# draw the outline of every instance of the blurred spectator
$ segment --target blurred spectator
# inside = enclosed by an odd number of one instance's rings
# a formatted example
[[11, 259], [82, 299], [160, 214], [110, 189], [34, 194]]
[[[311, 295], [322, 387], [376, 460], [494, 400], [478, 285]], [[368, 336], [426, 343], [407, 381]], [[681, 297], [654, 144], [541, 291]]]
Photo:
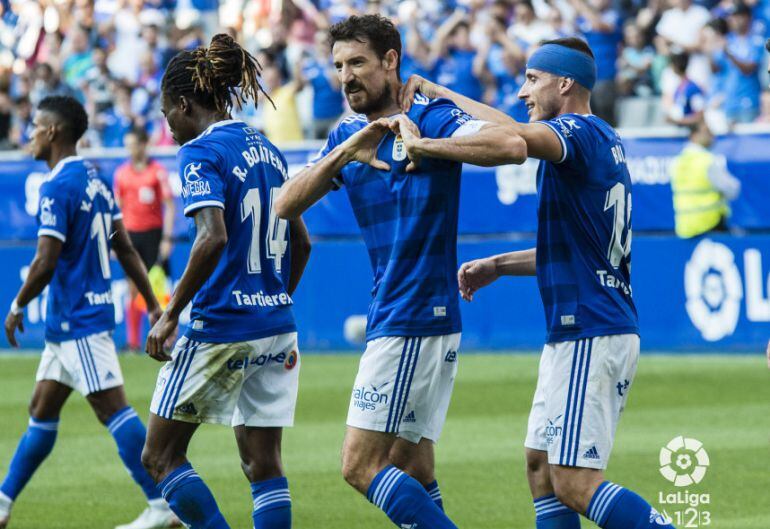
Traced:
[[668, 121], [679, 126], [690, 126], [702, 121], [705, 108], [705, 95], [702, 89], [687, 76], [687, 68], [690, 56], [685, 52], [672, 55], [670, 65], [672, 73], [676, 81], [676, 87], [672, 94], [667, 117]]
[[483, 92], [482, 86], [479, 79], [483, 66], [483, 60], [477, 60], [477, 54], [470, 40], [470, 28], [465, 11], [458, 9], [438, 28], [430, 45], [430, 56], [429, 63], [432, 67], [432, 72], [438, 83], [447, 87], [456, 92], [476, 100], [481, 100]]
[[92, 58], [93, 65], [86, 73], [81, 88], [86, 95], [87, 103], [86, 108], [89, 113], [93, 115], [103, 112], [113, 105], [113, 96], [111, 88], [115, 81], [107, 66], [107, 56], [106, 51], [100, 48], [93, 49]]
[[725, 156], [717, 156], [710, 151], [714, 139], [713, 135], [704, 122], [698, 121], [691, 128], [689, 142], [671, 166], [671, 182], [675, 215], [675, 231], [678, 236], [684, 238], [694, 237], [712, 231], [727, 231], [727, 221], [731, 211], [726, 201], [734, 200], [740, 194], [740, 182], [728, 172]]
[[271, 142], [278, 144], [301, 141], [303, 137], [301, 123], [296, 101], [296, 95], [300, 87], [297, 82], [285, 81], [279, 68], [275, 65], [269, 65], [262, 71], [262, 80], [271, 99], [275, 106], [263, 98], [260, 103], [262, 107], [265, 134]]
[[132, 92], [129, 86], [123, 83], [117, 81], [112, 83], [112, 88], [115, 98], [115, 103], [97, 115], [95, 126], [101, 132], [101, 146], [106, 147], [119, 147], [123, 146], [124, 136], [129, 132], [131, 128], [137, 125], [142, 125], [134, 115], [131, 108], [131, 98]]
[[545, 21], [537, 18], [531, 0], [520, 0], [515, 5], [514, 23], [509, 28], [508, 33], [511, 38], [521, 40], [528, 46], [536, 45], [545, 40], [553, 39], [557, 36], [552, 27]]
[[16, 148], [23, 148], [28, 142], [33, 129], [32, 120], [32, 106], [28, 97], [22, 96], [13, 100], [13, 108], [15, 111], [13, 118], [11, 132], [11, 144]]
[[762, 62], [764, 53], [764, 38], [751, 32], [751, 25], [752, 17], [750, 8], [744, 4], [739, 4], [728, 17], [729, 31], [722, 53], [724, 58], [721, 62], [722, 67], [727, 69], [724, 84], [724, 89], [727, 96], [724, 102], [724, 110], [727, 116], [732, 122], [745, 123], [754, 121], [759, 114], [761, 87], [759, 77], [759, 66]]
[[328, 33], [321, 31], [315, 34], [315, 44], [312, 51], [305, 56], [302, 69], [300, 73], [303, 80], [309, 83], [313, 91], [311, 137], [317, 139], [325, 139], [332, 127], [344, 111], [343, 99], [340, 84], [331, 57], [331, 50], [328, 39]]
[[30, 100], [35, 108], [44, 97], [56, 95], [61, 95], [76, 96], [74, 90], [60, 80], [59, 74], [55, 72], [51, 65], [47, 63], [39, 63], [35, 70], [35, 79], [30, 92]]
[[624, 40], [625, 46], [619, 59], [619, 66], [618, 81], [621, 94], [628, 95], [649, 96], [652, 92], [651, 68], [655, 55], [654, 49], [650, 46], [645, 44], [643, 33], [635, 21], [630, 21], [624, 27]]
[[708, 59], [700, 50], [700, 43], [701, 31], [711, 18], [707, 9], [699, 5], [693, 4], [692, 0], [672, 0], [672, 7], [663, 12], [659, 21], [656, 26], [657, 36], [655, 40], [659, 53], [664, 56], [668, 56], [674, 53], [688, 52], [690, 58], [687, 75], [700, 85], [705, 86], [708, 82], [710, 75], [710, 67]]
[[64, 80], [68, 85], [74, 89], [78, 87], [81, 83], [86, 74], [94, 65], [87, 33], [82, 28], [78, 27], [71, 31], [70, 40], [70, 51], [63, 63], [62, 68], [62, 72]]
[[572, 5], [578, 14], [577, 23], [580, 30], [594, 54], [597, 68], [597, 81], [592, 91], [591, 106], [594, 113], [612, 125], [616, 124], [615, 114], [616, 92], [615, 77], [616, 79], [619, 47], [622, 37], [619, 12], [611, 7], [610, 0], [571, 0]]
[[5, 150], [13, 148], [11, 140], [12, 114], [12, 101], [10, 95], [7, 91], [0, 91], [0, 150]]

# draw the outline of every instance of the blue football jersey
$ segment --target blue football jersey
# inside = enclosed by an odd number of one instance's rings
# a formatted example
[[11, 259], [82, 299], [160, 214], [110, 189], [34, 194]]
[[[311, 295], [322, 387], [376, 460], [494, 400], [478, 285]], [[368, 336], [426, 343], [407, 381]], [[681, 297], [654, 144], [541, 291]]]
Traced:
[[46, 340], [57, 343], [81, 338], [85, 336], [115, 329], [115, 314], [111, 286], [110, 255], [112, 223], [121, 217], [110, 186], [102, 179], [93, 165], [79, 157], [73, 156], [60, 161], [41, 187], [38, 214], [38, 236], [48, 236], [61, 240], [64, 244], [48, 291], [46, 315]]
[[[416, 172], [407, 173], [405, 169], [409, 162], [402, 140], [389, 132], [378, 146], [378, 158], [391, 166], [390, 171], [386, 172], [358, 162], [351, 162], [343, 168], [337, 180], [346, 190], [368, 251], [374, 275], [374, 283], [367, 321], [367, 341], [384, 336], [433, 336], [455, 333], [461, 330], [458, 290], [456, 274], [457, 264], [456, 250], [461, 164], [453, 161], [423, 158]], [[447, 99], [431, 100], [417, 93], [408, 117], [418, 126], [422, 137], [449, 138], [459, 127], [473, 119]], [[364, 115], [354, 115], [342, 120], [330, 134], [326, 144], [310, 164], [314, 163], [369, 123]]]
[[276, 216], [272, 206], [274, 199], [287, 176], [287, 163], [280, 151], [255, 129], [238, 120], [227, 120], [213, 124], [199, 136], [183, 145], [178, 154], [185, 216], [192, 216], [201, 208], [214, 207], [223, 209], [228, 241], [214, 272], [194, 297], [186, 336], [206, 343], [228, 343], [245, 341], [296, 331], [291, 306], [293, 302], [286, 290], [290, 273], [289, 222]]
[[621, 140], [614, 129], [594, 115], [565, 114], [544, 123], [556, 133], [562, 143], [563, 159], [557, 163], [541, 161], [537, 175], [538, 207], [538, 227], [536, 261], [537, 278], [545, 310], [549, 342], [568, 341], [597, 336], [631, 333], [638, 333], [637, 315], [631, 292], [631, 181]]

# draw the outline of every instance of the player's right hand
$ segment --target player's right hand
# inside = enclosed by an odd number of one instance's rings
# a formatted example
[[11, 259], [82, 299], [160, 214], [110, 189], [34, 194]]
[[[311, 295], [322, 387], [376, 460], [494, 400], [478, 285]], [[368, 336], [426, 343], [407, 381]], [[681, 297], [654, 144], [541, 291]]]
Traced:
[[472, 301], [474, 293], [481, 288], [490, 284], [499, 277], [496, 270], [496, 266], [494, 262], [491, 258], [485, 258], [463, 263], [458, 271], [458, 280], [461, 297], [468, 302]]
[[377, 149], [382, 139], [390, 130], [390, 121], [386, 118], [381, 118], [370, 123], [365, 127], [354, 134], [340, 145], [351, 161], [356, 161], [367, 164], [377, 169], [387, 171], [391, 170], [389, 164], [377, 158]]
[[407, 113], [411, 108], [416, 91], [431, 99], [440, 97], [439, 91], [441, 86], [426, 79], [418, 75], [412, 75], [400, 89], [398, 99], [398, 103], [404, 113]]
[[15, 348], [20, 347], [16, 339], [15, 334], [16, 329], [18, 328], [20, 332], [24, 333], [23, 318], [23, 313], [16, 315], [9, 311], [5, 321], [5, 330], [7, 339], [10, 345]]
[[174, 332], [178, 324], [178, 319], [171, 317], [167, 312], [163, 312], [159, 319], [153, 326], [148, 335], [146, 343], [146, 352], [152, 358], [160, 362], [173, 360], [172, 358], [165, 350], [165, 346], [168, 339]]

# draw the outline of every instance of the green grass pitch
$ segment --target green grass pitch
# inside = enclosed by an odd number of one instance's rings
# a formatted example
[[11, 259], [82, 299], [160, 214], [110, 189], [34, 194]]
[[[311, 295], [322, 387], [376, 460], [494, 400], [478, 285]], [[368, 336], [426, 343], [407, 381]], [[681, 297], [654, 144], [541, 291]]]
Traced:
[[[711, 527], [718, 529], [770, 529], [770, 374], [760, 356], [656, 356], [644, 356], [618, 434], [607, 476], [657, 503], [658, 493], [676, 490], [658, 472], [659, 449], [678, 434], [701, 440], [712, 462], [703, 482], [687, 490], [711, 494]], [[446, 427], [437, 450], [437, 474], [448, 512], [461, 528], [507, 529], [534, 528], [533, 510], [524, 474], [523, 441], [537, 370], [537, 355], [465, 355], [460, 358], [459, 373]], [[284, 435], [284, 461], [293, 496], [294, 527], [301, 529], [391, 528], [385, 516], [346, 485], [339, 474], [339, 456], [350, 389], [357, 366], [357, 355], [304, 355], [295, 428]], [[123, 469], [110, 436], [96, 421], [84, 400], [74, 393], [64, 411], [56, 448], [15, 504], [10, 527], [14, 529], [108, 529], [132, 519], [143, 507], [142, 497]], [[211, 488], [233, 529], [250, 529], [250, 491], [241, 473], [233, 436], [228, 428], [208, 425], [201, 428], [191, 444], [190, 459]], [[4, 475], [18, 439], [26, 426], [26, 406], [33, 384], [37, 355], [0, 357], [0, 472]], [[146, 358], [129, 357], [122, 360], [130, 402], [145, 417], [159, 365]], [[584, 520], [583, 528], [595, 526]]]

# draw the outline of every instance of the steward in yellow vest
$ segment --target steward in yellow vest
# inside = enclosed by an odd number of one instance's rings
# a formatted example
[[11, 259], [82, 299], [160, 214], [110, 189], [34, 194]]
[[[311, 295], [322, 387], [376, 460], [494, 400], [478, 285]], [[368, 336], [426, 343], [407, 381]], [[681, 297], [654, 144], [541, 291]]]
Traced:
[[675, 218], [675, 230], [678, 237], [689, 238], [711, 231], [727, 231], [726, 219], [731, 215], [727, 201], [736, 198], [740, 191], [740, 182], [727, 171], [725, 158], [709, 151], [713, 141], [713, 136], [705, 124], [701, 123], [694, 128], [690, 135], [690, 141], [673, 163], [670, 170]]

